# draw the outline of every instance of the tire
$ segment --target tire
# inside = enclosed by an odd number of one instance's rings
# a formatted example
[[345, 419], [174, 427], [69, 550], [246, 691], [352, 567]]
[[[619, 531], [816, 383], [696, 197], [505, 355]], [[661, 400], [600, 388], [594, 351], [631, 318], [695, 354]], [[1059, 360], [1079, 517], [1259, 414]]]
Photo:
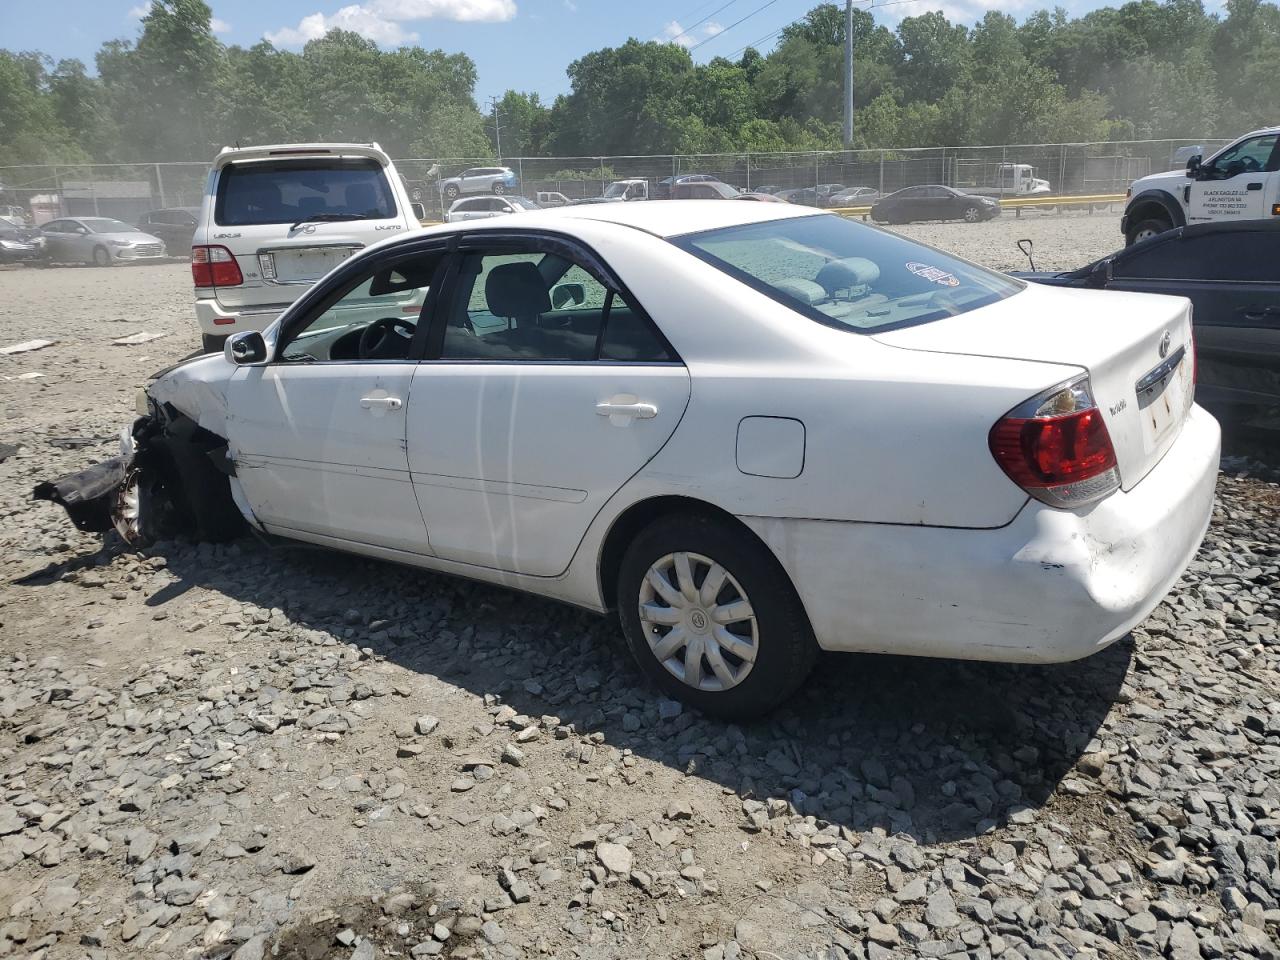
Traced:
[[[748, 719], [762, 716], [777, 707], [797, 689], [812, 669], [818, 650], [802, 604], [777, 559], [746, 529], [700, 514], [676, 514], [659, 519], [639, 533], [623, 555], [619, 571], [617, 604], [624, 637], [642, 672], [665, 694], [708, 714], [729, 719]], [[706, 654], [699, 654], [697, 665], [703, 680], [697, 689], [680, 677], [689, 644], [678, 644], [665, 663], [656, 657], [653, 646], [677, 631], [701, 644], [731, 633], [733, 647], [753, 653], [754, 658], [736, 656], [730, 646], [711, 644], [730, 682], [726, 683]], [[683, 601], [679, 588], [682, 557], [687, 557], [693, 590], [703, 589], [716, 566], [726, 573], [714, 601], [704, 604], [701, 597], [688, 607], [676, 607], [655, 590], [648, 575], [652, 567], [666, 573], [667, 597]], [[716, 621], [713, 612], [743, 607], [734, 601], [745, 600], [749, 618]], [[641, 604], [656, 615], [656, 619], [642, 619]], [[672, 626], [662, 622], [673, 616], [680, 620]]]
[[504, 184], [500, 183], [494, 183], [492, 187], [492, 193], [495, 195], [502, 195], [506, 192]]
[[227, 336], [202, 334], [202, 346], [204, 354], [218, 353], [222, 353]]
[[1132, 225], [1126, 235], [1126, 245], [1131, 245], [1154, 236], [1160, 233], [1170, 230], [1173, 226], [1171, 222], [1165, 219], [1157, 218], [1149, 218]]
[[459, 195], [459, 189], [457, 185], [450, 184], [445, 187], [444, 196], [451, 201], [455, 200]]
[[112, 259], [106, 247], [98, 246], [93, 249], [92, 256], [92, 262], [94, 266], [101, 267], [110, 267], [112, 264]]
[[962, 212], [962, 219], [967, 223], [978, 223], [982, 218], [982, 213], [979, 207], [972, 205], [966, 207]]

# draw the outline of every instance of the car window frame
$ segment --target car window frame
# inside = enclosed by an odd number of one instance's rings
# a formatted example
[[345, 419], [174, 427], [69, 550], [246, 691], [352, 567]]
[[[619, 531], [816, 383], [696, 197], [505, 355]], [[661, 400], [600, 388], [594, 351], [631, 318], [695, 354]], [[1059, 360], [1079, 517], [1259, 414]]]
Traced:
[[[452, 259], [450, 238], [431, 237], [405, 248], [398, 247], [381, 251], [370, 259], [354, 258], [341, 265], [328, 279], [327, 283], [315, 285], [299, 298], [276, 339], [266, 364], [283, 368], [338, 364], [359, 364], [416, 363], [421, 361], [426, 341], [434, 324], [434, 312], [442, 295]], [[417, 318], [415, 333], [406, 358], [384, 358], [300, 361], [283, 359], [282, 352], [293, 340], [295, 335], [375, 273], [418, 256], [443, 254], [433, 274], [427, 295]], [[432, 323], [422, 324], [423, 315], [433, 317]]]
[[[684, 361], [650, 314], [604, 259], [589, 245], [575, 237], [549, 230], [503, 229], [455, 235], [443, 276], [437, 275], [440, 298], [432, 315], [424, 353], [417, 361], [428, 364], [512, 365], [577, 366], [684, 366]], [[534, 253], [558, 255], [584, 270], [613, 294], [613, 300], [622, 300], [671, 358], [665, 361], [604, 359], [599, 356], [607, 326], [607, 317], [597, 338], [596, 357], [588, 360], [488, 358], [446, 358], [441, 356], [449, 318], [457, 307], [457, 299], [461, 294], [459, 279], [461, 261], [467, 255], [477, 253], [484, 255]]]

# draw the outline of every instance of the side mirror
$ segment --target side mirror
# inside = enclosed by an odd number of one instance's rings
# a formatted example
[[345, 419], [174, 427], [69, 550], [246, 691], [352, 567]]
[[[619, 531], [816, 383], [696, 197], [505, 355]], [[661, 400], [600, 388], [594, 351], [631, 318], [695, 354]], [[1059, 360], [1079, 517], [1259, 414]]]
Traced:
[[249, 366], [266, 364], [268, 357], [268, 352], [265, 340], [259, 331], [246, 331], [229, 336], [224, 348], [224, 355], [228, 362], [237, 365]]
[[1198, 154], [1188, 158], [1186, 170], [1188, 177], [1193, 179], [1197, 179], [1201, 170], [1202, 156]]
[[579, 306], [585, 303], [585, 286], [580, 283], [561, 283], [552, 288], [550, 296], [553, 309], [561, 309], [570, 306]]
[[413, 202], [410, 204], [412, 216], [419, 221], [427, 219], [425, 206], [419, 202]]

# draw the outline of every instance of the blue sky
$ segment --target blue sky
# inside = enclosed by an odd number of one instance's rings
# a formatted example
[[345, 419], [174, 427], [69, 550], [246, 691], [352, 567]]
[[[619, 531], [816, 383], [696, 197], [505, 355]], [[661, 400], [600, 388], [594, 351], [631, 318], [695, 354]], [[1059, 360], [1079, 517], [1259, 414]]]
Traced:
[[[353, 29], [390, 48], [406, 43], [470, 54], [478, 67], [477, 99], [482, 100], [511, 88], [537, 92], [549, 100], [569, 87], [564, 68], [576, 57], [600, 47], [619, 44], [631, 35], [645, 40], [670, 37], [692, 49], [699, 62], [718, 55], [734, 55], [749, 43], [767, 51], [777, 30], [816, 4], [814, 0], [661, 0], [636, 3], [625, 0], [259, 0], [210, 0], [216, 32], [224, 42], [249, 46], [266, 36], [279, 47], [295, 48], [334, 25]], [[56, 58], [79, 57], [92, 69], [93, 54], [104, 40], [136, 37], [140, 13], [149, 0], [0, 0], [0, 45], [13, 50], [41, 50]], [[1041, 7], [1054, 7], [1054, 0], [898, 0], [873, 11], [878, 20], [892, 27], [902, 17], [940, 8], [954, 20], [971, 23], [993, 8], [1019, 16]], [[1093, 0], [1057, 0], [1075, 14], [1104, 4]]]

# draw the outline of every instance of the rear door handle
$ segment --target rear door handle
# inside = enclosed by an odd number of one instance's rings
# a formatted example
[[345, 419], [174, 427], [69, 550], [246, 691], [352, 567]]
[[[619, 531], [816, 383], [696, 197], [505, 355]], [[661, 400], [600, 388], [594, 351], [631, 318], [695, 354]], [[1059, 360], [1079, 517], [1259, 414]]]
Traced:
[[1267, 307], [1247, 307], [1244, 311], [1244, 317], [1248, 320], [1259, 320], [1271, 318], [1280, 318], [1280, 306], [1269, 306]]
[[392, 396], [367, 396], [361, 398], [360, 405], [363, 409], [379, 411], [400, 410], [403, 405], [401, 398]]
[[597, 403], [595, 409], [598, 415], [608, 417], [613, 425], [624, 426], [637, 419], [651, 419], [657, 416], [658, 410], [657, 406], [653, 403], [641, 401], [631, 395], [622, 395]]

